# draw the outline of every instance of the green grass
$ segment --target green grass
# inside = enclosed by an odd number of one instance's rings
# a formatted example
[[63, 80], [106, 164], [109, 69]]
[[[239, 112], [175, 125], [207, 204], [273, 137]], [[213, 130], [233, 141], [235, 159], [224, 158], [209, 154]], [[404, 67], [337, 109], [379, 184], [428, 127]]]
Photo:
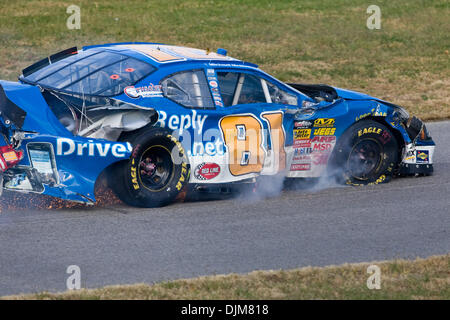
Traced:
[[[119, 286], [113, 286], [97, 289], [71, 291], [63, 293], [44, 293], [3, 297], [5, 299], [87, 299], [91, 300], [106, 299], [217, 299], [357, 299], [450, 299], [450, 255], [445, 255], [410, 261], [406, 260], [399, 260], [370, 263], [350, 264], [322, 268], [310, 267], [300, 269], [276, 271], [257, 271], [244, 275], [233, 274], [203, 277], [192, 279], [171, 281], [152, 285], [142, 284]], [[369, 290], [366, 283], [369, 276], [366, 269], [371, 263], [379, 266], [381, 270], [381, 288]]]
[[[101, 43], [127, 41], [150, 41], [213, 49], [220, 47], [227, 48], [231, 56], [259, 64], [262, 69], [285, 81], [324, 83], [365, 92], [405, 106], [409, 111], [425, 119], [450, 118], [450, 5], [448, 0], [412, 0], [382, 1], [332, 0], [276, 1], [255, 0], [243, 1], [230, 0], [144, 1], [140, 0], [80, 1], [38, 1], [20, 0], [13, 2], [1, 0], [0, 21], [0, 79], [16, 79], [21, 70], [38, 59], [65, 48], [75, 45], [80, 46]], [[68, 15], [65, 10], [70, 3], [81, 6], [81, 30], [69, 30], [65, 27]], [[381, 9], [381, 30], [368, 30], [366, 26], [368, 4], [377, 4]]]

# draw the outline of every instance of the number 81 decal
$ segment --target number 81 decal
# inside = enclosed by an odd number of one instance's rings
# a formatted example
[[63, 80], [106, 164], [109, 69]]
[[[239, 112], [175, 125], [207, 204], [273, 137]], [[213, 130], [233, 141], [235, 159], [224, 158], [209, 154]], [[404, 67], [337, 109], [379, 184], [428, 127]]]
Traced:
[[[224, 141], [228, 151], [229, 157], [229, 169], [232, 175], [237, 176], [252, 173], [258, 173], [262, 171], [267, 152], [263, 144], [263, 140], [265, 136], [261, 121], [253, 115], [249, 114], [243, 115], [232, 115], [223, 117], [220, 121], [220, 127], [223, 133]], [[261, 114], [261, 118], [267, 121], [269, 129], [273, 158], [272, 165], [277, 166], [276, 171], [280, 171], [284, 169], [286, 165], [286, 154], [284, 149], [285, 139], [284, 131], [282, 126], [283, 112], [268, 112]]]

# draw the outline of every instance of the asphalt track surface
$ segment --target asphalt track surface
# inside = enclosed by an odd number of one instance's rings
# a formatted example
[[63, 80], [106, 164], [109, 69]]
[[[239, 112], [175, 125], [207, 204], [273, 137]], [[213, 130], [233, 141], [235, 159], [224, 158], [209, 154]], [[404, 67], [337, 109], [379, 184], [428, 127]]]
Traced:
[[114, 284], [151, 283], [174, 279], [216, 274], [245, 273], [255, 270], [282, 269], [401, 258], [411, 258], [450, 253], [450, 121], [427, 124], [437, 145], [435, 156], [435, 175], [428, 177], [395, 179], [387, 184], [363, 187], [330, 187], [325, 185], [317, 190], [296, 189], [284, 191], [272, 197], [241, 198], [228, 200], [180, 203], [157, 209], [141, 209], [124, 206], [98, 207], [87, 209], [9, 211], [0, 213], [0, 295], [49, 291], [62, 291], [66, 290], [67, 267], [74, 264], [80, 266], [82, 287], [91, 288]]

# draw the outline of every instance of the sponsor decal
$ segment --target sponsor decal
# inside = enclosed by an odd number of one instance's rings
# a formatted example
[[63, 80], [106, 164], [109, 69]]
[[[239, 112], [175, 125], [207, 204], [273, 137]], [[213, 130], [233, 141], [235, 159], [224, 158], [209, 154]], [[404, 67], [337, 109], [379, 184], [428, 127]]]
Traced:
[[416, 159], [416, 150], [414, 145], [413, 144], [409, 144], [405, 146], [406, 150], [405, 151], [404, 161], [415, 161]]
[[[376, 185], [382, 183], [386, 181], [386, 175], [383, 174], [375, 181], [368, 184], [369, 185]], [[364, 184], [361, 184], [355, 183], [350, 180], [347, 180], [346, 183], [348, 185], [358, 186], [362, 186]]]
[[331, 151], [334, 145], [330, 143], [315, 143], [313, 146], [313, 151], [316, 152], [322, 152]]
[[3, 153], [3, 158], [8, 162], [17, 161], [18, 159], [17, 155], [15, 151], [8, 151], [10, 152]]
[[294, 150], [294, 156], [301, 155], [311, 154], [312, 152], [312, 148], [310, 147], [306, 147], [308, 148], [298, 148]]
[[404, 162], [405, 161], [412, 161], [416, 159], [416, 151], [414, 150], [410, 151], [408, 151], [406, 155], [405, 156]]
[[312, 145], [312, 149], [314, 153], [318, 153], [325, 152], [330, 153], [333, 148], [335, 144], [336, 138], [335, 136], [315, 136], [311, 141]]
[[132, 159], [132, 165], [130, 169], [130, 176], [131, 174], [133, 188], [136, 190], [140, 189], [140, 187], [137, 178], [137, 167], [135, 165], [135, 159]]
[[59, 156], [68, 156], [74, 154], [78, 156], [98, 156], [105, 157], [109, 154], [115, 157], [119, 158], [123, 158], [128, 154], [126, 153], [132, 151], [131, 145], [128, 142], [126, 147], [123, 143], [101, 143], [90, 140], [84, 143], [76, 142], [69, 138], [57, 138], [57, 150], [56, 154]]
[[367, 127], [369, 128], [365, 128], [358, 131], [358, 136], [361, 136], [365, 134], [369, 134], [372, 133], [377, 134], [381, 134], [382, 130], [381, 128], [371, 127]]
[[177, 181], [176, 189], [179, 191], [181, 191], [183, 184], [181, 184], [189, 178], [189, 172], [187, 166], [188, 165], [184, 162], [183, 161], [182, 165], [180, 178], [178, 182]]
[[314, 130], [314, 135], [325, 136], [330, 136], [335, 134], [336, 128], [319, 128]]
[[297, 139], [299, 140], [294, 140], [294, 147], [311, 147], [311, 140], [309, 139]]
[[388, 113], [381, 111], [381, 105], [379, 104], [377, 104], [377, 106], [375, 110], [373, 108], [372, 111], [374, 116], [381, 117], [386, 117]]
[[355, 121], [358, 121], [362, 119], [372, 115], [372, 116], [381, 117], [386, 117], [388, 113], [380, 111], [381, 106], [379, 105], [377, 105], [377, 108], [372, 108], [370, 112], [366, 113], [360, 115], [355, 118]]
[[[180, 192], [183, 186], [183, 182], [187, 180], [189, 177], [189, 173], [190, 171], [188, 170], [187, 163], [183, 161], [181, 165], [181, 173], [180, 178], [177, 183], [175, 188]], [[182, 145], [176, 138], [169, 134], [167, 137], [176, 144], [180, 156], [183, 157], [185, 156], [185, 151]]]
[[387, 115], [387, 113], [385, 112], [376, 111], [373, 115], [375, 116], [382, 117], [386, 117]]
[[140, 87], [129, 86], [124, 89], [124, 93], [129, 97], [135, 99], [142, 97], [144, 98], [157, 97], [162, 97], [162, 89], [161, 85], [155, 85], [150, 83], [148, 86], [144, 86]]
[[294, 122], [295, 129], [296, 128], [308, 128], [312, 126], [312, 122], [308, 121], [298, 121]]
[[372, 109], [372, 112], [367, 113], [363, 114], [360, 115], [355, 118], [355, 121], [358, 121], [371, 115], [374, 109]]
[[388, 131], [384, 130], [383, 131], [381, 135], [381, 140], [383, 144], [384, 144], [388, 143], [391, 139], [391, 135]]
[[416, 155], [416, 163], [429, 163], [429, 151], [427, 150], [417, 150]]
[[169, 116], [165, 111], [158, 110], [158, 119], [157, 123], [162, 127], [167, 127], [172, 130], [179, 130], [180, 135], [186, 130], [191, 128], [197, 131], [199, 134], [203, 132], [203, 127], [208, 116], [206, 115], [199, 115], [196, 110], [192, 110], [190, 114], [181, 114], [183, 115], [173, 114]]
[[332, 143], [336, 141], [336, 137], [334, 136], [315, 136], [312, 140], [311, 138], [311, 142], [316, 143]]
[[310, 139], [311, 129], [294, 129], [294, 139]]
[[209, 81], [210, 86], [214, 88], [217, 88], [218, 86], [218, 85], [217, 81]]
[[295, 161], [295, 163], [309, 163], [311, 160], [311, 156], [309, 155], [298, 155], [293, 157], [293, 161]]
[[329, 153], [324, 153], [322, 154], [316, 154], [314, 155], [313, 164], [316, 165], [326, 165], [328, 161], [329, 155]]
[[221, 156], [225, 154], [225, 149], [224, 142], [219, 139], [215, 140], [217, 141], [212, 142], [194, 141], [192, 146], [192, 150], [190, 152], [188, 149], [188, 155], [191, 156]]
[[331, 118], [319, 118], [314, 121], [314, 127], [333, 127], [335, 123], [335, 119]]
[[290, 171], [307, 171], [311, 169], [311, 164], [307, 163], [303, 164], [292, 164], [290, 168]]
[[194, 173], [195, 177], [200, 180], [208, 180], [212, 179], [216, 177], [220, 174], [220, 167], [218, 164], [214, 163], [203, 163], [199, 165], [195, 169]]

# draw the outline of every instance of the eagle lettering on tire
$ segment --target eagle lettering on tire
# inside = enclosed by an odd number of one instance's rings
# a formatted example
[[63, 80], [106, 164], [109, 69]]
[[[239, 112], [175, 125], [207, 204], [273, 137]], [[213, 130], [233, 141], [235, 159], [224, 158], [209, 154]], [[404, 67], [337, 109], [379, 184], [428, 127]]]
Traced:
[[398, 143], [396, 139], [387, 127], [382, 124], [372, 120], [364, 120], [358, 122], [352, 126], [344, 133], [340, 139], [330, 162], [330, 169], [334, 175], [344, 182], [351, 185], [364, 185], [384, 183], [389, 181], [398, 163]]

